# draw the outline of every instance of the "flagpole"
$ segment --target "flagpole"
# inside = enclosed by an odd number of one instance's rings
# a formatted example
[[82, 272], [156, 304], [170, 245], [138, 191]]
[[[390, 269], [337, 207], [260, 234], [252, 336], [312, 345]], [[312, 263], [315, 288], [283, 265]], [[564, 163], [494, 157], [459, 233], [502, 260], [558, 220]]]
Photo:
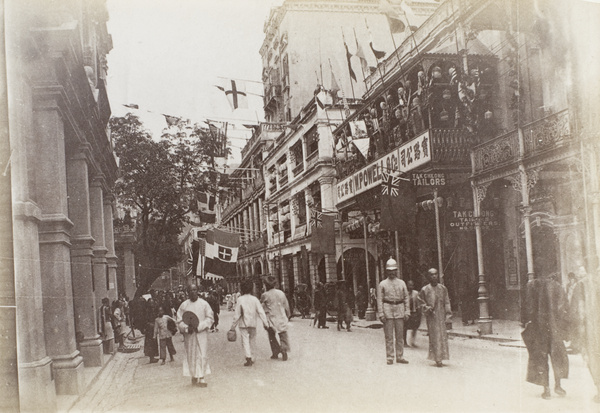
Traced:
[[[366, 81], [366, 77], [364, 72], [363, 63], [362, 65], [362, 60], [361, 58], [361, 63], [360, 65], [363, 78], [363, 82], [365, 86], [365, 92], [367, 88]], [[353, 28], [353, 32], [355, 37], [355, 41], [357, 49], [357, 53], [358, 51], [359, 46], [358, 42], [355, 28]], [[359, 58], [360, 60], [360, 57]]]
[[439, 265], [438, 271], [440, 278], [440, 283], [444, 285], [444, 279], [442, 257], [441, 234], [440, 230], [439, 209], [437, 200], [438, 190], [436, 186], [433, 193], [436, 229], [436, 233], [438, 254], [438, 267]]
[[[353, 85], [352, 81], [352, 77], [350, 75], [350, 71], [349, 73], [349, 77], [352, 94], [354, 100], [356, 99]], [[343, 31], [343, 27], [341, 28], [343, 40], [345, 47], [346, 51], [349, 53], [346, 42], [345, 41], [345, 36]], [[349, 57], [347, 59], [348, 61], [349, 69], [353, 69], [351, 67], [351, 63]], [[343, 90], [342, 88], [342, 92], [343, 94]]]
[[[366, 212], [363, 216], [363, 234], [364, 238], [365, 260], [366, 271], [367, 283], [367, 289], [370, 293], [370, 278], [369, 263], [369, 259], [367, 231], [367, 216]], [[365, 321], [375, 321], [377, 317], [369, 299], [368, 307], [365, 314]]]
[[396, 258], [398, 268], [397, 269], [398, 277], [399, 279], [403, 279], [402, 263], [401, 258], [400, 251], [399, 238], [399, 234], [397, 230], [394, 231], [395, 236], [395, 240]]

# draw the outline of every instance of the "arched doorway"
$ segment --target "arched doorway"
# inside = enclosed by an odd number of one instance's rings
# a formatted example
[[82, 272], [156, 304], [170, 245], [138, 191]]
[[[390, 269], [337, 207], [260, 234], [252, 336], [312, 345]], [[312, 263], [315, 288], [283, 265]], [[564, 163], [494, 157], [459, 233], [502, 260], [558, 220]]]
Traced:
[[[365, 250], [362, 248], [351, 248], [343, 252], [344, 268], [345, 278], [349, 286], [354, 287], [354, 277], [357, 281], [357, 287], [361, 285], [367, 290], [365, 255]], [[376, 288], [376, 261], [370, 252], [368, 253], [369, 261], [369, 288]], [[342, 259], [341, 256], [337, 263], [337, 279], [342, 279]]]
[[254, 274], [258, 276], [261, 276], [263, 273], [262, 269], [262, 265], [260, 261], [256, 261], [254, 265]]

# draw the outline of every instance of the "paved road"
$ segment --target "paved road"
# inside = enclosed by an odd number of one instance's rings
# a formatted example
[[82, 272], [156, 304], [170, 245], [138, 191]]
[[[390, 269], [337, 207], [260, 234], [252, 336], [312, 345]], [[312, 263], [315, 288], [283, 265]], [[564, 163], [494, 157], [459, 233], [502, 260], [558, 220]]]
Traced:
[[213, 372], [208, 378], [208, 388], [192, 387], [189, 379], [182, 376], [183, 341], [179, 334], [172, 339], [178, 352], [175, 362], [164, 364], [150, 364], [140, 351], [130, 354], [118, 353], [85, 395], [71, 411], [132, 412], [144, 411], [261, 412], [370, 412], [416, 411], [498, 412], [599, 411], [600, 406], [591, 402], [594, 391], [592, 380], [580, 356], [570, 356], [571, 378], [563, 382], [568, 397], [542, 401], [540, 388], [524, 382], [528, 354], [524, 349], [502, 346], [498, 343], [484, 340], [455, 338], [451, 340], [449, 366], [439, 369], [427, 360], [427, 337], [421, 333], [418, 338], [418, 348], [408, 348], [405, 353], [410, 365], [386, 364], [382, 329], [354, 328], [352, 332], [336, 331], [334, 323], [329, 323], [330, 330], [312, 328], [308, 320], [292, 318], [290, 332], [292, 350], [288, 362], [271, 360], [266, 332], [260, 328], [257, 339], [258, 347], [256, 364], [251, 367], [243, 367], [244, 357], [240, 342], [231, 343], [226, 340], [226, 331], [230, 325], [232, 312], [223, 311], [220, 332], [210, 334], [210, 361]]

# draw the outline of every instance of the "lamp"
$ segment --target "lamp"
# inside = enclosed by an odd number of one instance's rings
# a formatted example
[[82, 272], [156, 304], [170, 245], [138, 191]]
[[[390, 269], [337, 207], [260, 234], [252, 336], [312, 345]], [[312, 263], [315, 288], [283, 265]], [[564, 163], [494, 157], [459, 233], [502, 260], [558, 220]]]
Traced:
[[438, 79], [441, 78], [442, 74], [442, 72], [439, 66], [434, 66], [432, 70], [432, 76], [434, 79]]
[[448, 89], [444, 89], [442, 96], [444, 100], [450, 100], [451, 98], [451, 91]]
[[444, 109], [443, 109], [440, 114], [440, 120], [443, 121], [447, 121], [449, 119], [449, 115], [447, 111]]

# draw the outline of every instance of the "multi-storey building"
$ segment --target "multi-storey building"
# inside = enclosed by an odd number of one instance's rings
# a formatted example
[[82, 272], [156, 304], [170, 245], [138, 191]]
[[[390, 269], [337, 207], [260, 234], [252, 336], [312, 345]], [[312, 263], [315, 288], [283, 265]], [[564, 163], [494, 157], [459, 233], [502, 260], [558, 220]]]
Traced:
[[[360, 66], [358, 45], [362, 46], [369, 65], [376, 65], [376, 60], [368, 44], [380, 51], [392, 51], [396, 43], [402, 40], [410, 30], [408, 22], [404, 31], [392, 33], [386, 16], [382, 11], [381, 0], [287, 0], [281, 6], [273, 8], [264, 28], [265, 39], [260, 50], [263, 62], [264, 108], [266, 122], [290, 122], [312, 98], [316, 84], [329, 86], [330, 72], [333, 72], [341, 89], [347, 98], [359, 98], [366, 92], [364, 79], [369, 73], [369, 68]], [[435, 0], [403, 1], [392, 0], [397, 13], [406, 14], [405, 21], [409, 20], [410, 25], [418, 26], [434, 11], [438, 4]], [[349, 53], [355, 57], [350, 58], [355, 77], [352, 81], [348, 69], [345, 43]]]
[[[231, 175], [243, 183], [243, 193], [231, 197], [223, 214], [223, 223], [243, 234], [258, 234], [252, 217], [258, 217], [260, 238], [244, 245], [239, 256], [238, 277], [270, 273], [278, 276], [282, 287], [292, 290], [297, 283], [312, 285], [316, 280], [331, 281], [343, 276], [336, 269], [336, 258], [332, 255], [318, 258], [310, 253], [308, 217], [312, 208], [324, 208], [332, 212], [335, 206], [334, 181], [334, 144], [331, 133], [332, 127], [346, 116], [366, 89], [365, 79], [370, 71], [366, 63], [377, 65], [372, 49], [386, 51], [394, 50], [395, 42], [403, 40], [410, 31], [409, 25], [398, 33], [392, 33], [386, 15], [382, 13], [381, 2], [373, 0], [336, 1], [302, 0], [287, 0], [281, 6], [273, 9], [265, 25], [265, 40], [260, 51], [263, 60], [264, 104], [266, 124], [262, 124], [246, 147], [240, 169]], [[411, 25], [418, 25], [438, 7], [434, 0], [406, 1], [400, 9], [400, 2], [393, 1], [397, 12], [406, 11]], [[279, 132], [267, 139], [267, 144], [262, 143], [260, 158], [253, 154], [255, 142], [263, 142], [266, 125], [279, 125]], [[259, 211], [245, 205], [248, 199], [259, 199]], [[351, 79], [348, 58], [356, 79]], [[357, 55], [368, 58], [364, 65]], [[324, 93], [324, 86], [333, 94]]]
[[102, 298], [117, 299], [116, 266], [113, 233], [113, 198], [111, 188], [117, 176], [117, 165], [107, 127], [111, 111], [106, 92], [106, 54], [112, 49], [112, 40], [106, 29], [108, 14], [104, 1], [68, 1], [57, 2], [5, 2], [3, 12], [6, 77], [3, 81], [9, 93], [2, 96], [8, 140], [3, 142], [2, 204], [13, 214], [2, 215], [2, 223], [10, 230], [2, 231], [3, 254], [10, 247], [14, 260], [3, 263], [1, 302], [3, 336], [18, 337], [15, 348], [2, 349], [2, 357], [19, 354], [11, 364], [3, 361], [2, 366], [14, 366], [14, 378], [2, 381], [11, 386], [7, 395], [5, 384], [0, 402], [7, 410], [40, 411], [56, 411], [57, 395], [77, 395], [85, 388], [84, 368], [101, 366], [104, 361], [102, 342], [98, 333], [98, 312]]
[[376, 230], [381, 215], [377, 200], [383, 172], [402, 173], [417, 190], [418, 211], [414, 217], [416, 229], [390, 234], [375, 231], [367, 244], [377, 244], [400, 257], [403, 276], [420, 284], [427, 267], [438, 267], [448, 288], [455, 310], [470, 299], [478, 301], [480, 332], [492, 332], [491, 318], [519, 319], [526, 283], [538, 274], [558, 273], [565, 281], [567, 273], [581, 268], [596, 269], [599, 245], [597, 143], [597, 120], [591, 113], [600, 96], [581, 65], [597, 70], [597, 58], [586, 48], [586, 39], [596, 38], [599, 30], [591, 23], [600, 13], [599, 6], [582, 0], [568, 3], [549, 1], [542, 8], [516, 1], [503, 4], [484, 0], [446, 1], [367, 79], [366, 102], [335, 131], [336, 139], [356, 146], [358, 130], [366, 130], [370, 150], [343, 158], [338, 167], [337, 206], [345, 216], [362, 215], [359, 225], [345, 225], [359, 237], [360, 227], [370, 222]]

